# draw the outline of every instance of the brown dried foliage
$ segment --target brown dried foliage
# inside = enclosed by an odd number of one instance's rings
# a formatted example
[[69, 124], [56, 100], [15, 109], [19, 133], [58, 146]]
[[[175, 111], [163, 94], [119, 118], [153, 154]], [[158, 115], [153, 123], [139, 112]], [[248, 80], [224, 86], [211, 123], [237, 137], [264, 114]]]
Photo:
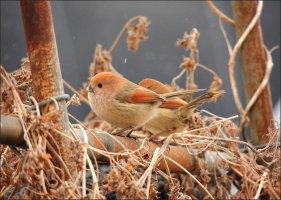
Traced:
[[148, 39], [148, 38], [146, 35], [146, 34], [148, 30], [148, 26], [150, 25], [150, 21], [145, 17], [144, 16], [140, 16], [138, 20], [138, 23], [134, 23], [132, 22], [128, 24], [126, 28], [127, 28], [128, 36], [126, 40], [129, 52], [130, 51], [137, 51], [139, 47], [140, 42], [142, 42]]
[[[162, 176], [165, 181], [165, 191], [170, 199], [207, 199], [211, 198], [220, 199], [247, 199], [255, 196], [259, 187], [262, 186], [261, 195], [273, 199], [280, 197], [280, 167], [281, 163], [280, 146], [276, 143], [280, 129], [280, 124], [272, 124], [268, 131], [267, 135], [269, 142], [267, 146], [255, 148], [249, 143], [238, 140], [239, 129], [232, 120], [236, 117], [224, 118], [213, 115], [203, 115], [197, 111], [188, 121], [189, 126], [186, 132], [175, 136], [172, 144], [186, 147], [187, 152], [196, 156], [196, 164], [197, 168], [193, 173], [180, 174], [170, 173], [168, 165], [165, 173], [157, 168], [158, 164], [153, 165], [151, 176], [148, 176], [144, 185], [140, 185], [138, 182], [150, 165], [152, 157], [148, 150], [140, 146], [139, 152], [129, 154], [129, 158], [125, 160], [121, 156], [103, 152], [110, 161], [110, 170], [108, 174], [102, 174], [97, 165], [91, 170], [85, 164], [83, 158], [85, 154], [85, 144], [78, 140], [73, 139], [72, 145], [68, 149], [70, 161], [62, 161], [58, 147], [52, 133], [57, 131], [50, 119], [57, 111], [43, 117], [28, 110], [28, 115], [24, 117], [24, 124], [29, 128], [25, 135], [30, 143], [29, 150], [22, 150], [13, 151], [8, 147], [0, 144], [1, 162], [1, 197], [36, 199], [48, 198], [103, 199], [108, 192], [115, 192], [117, 199], [129, 198], [138, 199], [146, 199], [148, 194], [149, 199], [156, 199], [160, 197], [158, 189], [159, 181], [157, 176]], [[199, 34], [197, 30], [193, 29], [190, 34], [185, 33], [182, 39], [178, 40], [177, 44], [191, 51], [190, 56], [186, 57], [180, 67], [192, 74], [196, 69], [198, 52], [197, 45]], [[25, 61], [18, 71], [9, 75], [18, 93], [22, 92], [21, 101], [26, 105], [33, 105], [28, 97], [32, 94], [32, 86], [25, 84], [31, 82], [31, 77]], [[128, 49], [137, 50], [140, 41], [147, 39], [145, 35], [149, 22], [145, 17], [137, 17], [132, 19], [125, 28], [129, 30], [127, 39]], [[97, 45], [89, 71], [91, 76], [102, 71], [113, 71], [111, 51], [103, 50], [101, 45]], [[77, 176], [67, 181], [66, 177], [73, 174], [65, 169], [65, 162], [70, 162], [82, 174], [86, 169], [100, 175], [96, 181], [92, 174], [93, 184], [87, 187], [86, 196], [81, 193], [81, 179]], [[1, 86], [1, 114], [12, 114], [19, 115], [18, 109], [15, 105], [15, 98], [11, 92], [11, 87], [5, 82]], [[110, 131], [112, 127], [105, 122], [98, 119], [91, 111], [82, 124], [87, 127]], [[210, 85], [209, 90], [216, 91], [222, 86], [222, 80], [213, 71], [213, 81]], [[197, 88], [194, 79], [187, 77], [189, 79], [187, 88]], [[88, 82], [83, 84], [83, 89], [79, 92], [86, 98]], [[70, 101], [76, 105], [80, 104], [76, 97]], [[237, 187], [237, 192], [231, 193], [231, 187], [235, 187], [234, 182]], [[168, 85], [174, 90], [178, 90], [180, 86]], [[103, 161], [92, 160], [96, 164]], [[139, 19], [138, 23], [133, 23], [135, 19]], [[123, 152], [131, 152], [128, 148]], [[94, 183], [99, 183], [95, 189]], [[165, 158], [161, 154], [158, 158]], [[66, 137], [62, 133], [61, 137]]]
[[[30, 105], [30, 102], [29, 97], [32, 96], [31, 74], [30, 68], [29, 61], [26, 57], [21, 60], [21, 65], [19, 69], [12, 72], [9, 76], [17, 91], [22, 102], [23, 102]], [[10, 114], [14, 112], [15, 107], [13, 106], [14, 104], [14, 100], [11, 89], [6, 82], [3, 81], [3, 84], [1, 81], [1, 113], [4, 114]]]

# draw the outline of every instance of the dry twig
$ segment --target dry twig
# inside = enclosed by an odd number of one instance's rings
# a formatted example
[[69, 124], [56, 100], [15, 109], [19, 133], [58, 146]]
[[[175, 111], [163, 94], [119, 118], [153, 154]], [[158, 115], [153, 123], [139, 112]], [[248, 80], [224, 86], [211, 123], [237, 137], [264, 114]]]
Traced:
[[227, 16], [215, 6], [215, 4], [211, 1], [213, 0], [207, 0], [207, 3], [210, 8], [214, 13], [218, 15], [220, 19], [221, 19], [225, 22], [229, 24], [234, 27], [235, 26], [235, 22]]

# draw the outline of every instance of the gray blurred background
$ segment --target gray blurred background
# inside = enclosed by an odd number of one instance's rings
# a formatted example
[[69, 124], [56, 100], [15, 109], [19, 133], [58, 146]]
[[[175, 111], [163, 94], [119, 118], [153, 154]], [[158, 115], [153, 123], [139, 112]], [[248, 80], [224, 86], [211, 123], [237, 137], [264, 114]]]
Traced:
[[[113, 64], [118, 71], [134, 82], [138, 82], [146, 77], [155, 78], [166, 83], [170, 83], [171, 79], [182, 70], [178, 67], [182, 60], [182, 56], [188, 54], [184, 50], [175, 46], [176, 38], [181, 38], [185, 31], [190, 32], [193, 27], [197, 28], [200, 32], [199, 47], [200, 62], [214, 70], [223, 78], [223, 87], [226, 91], [225, 97], [216, 103], [202, 107], [224, 117], [232, 116], [238, 113], [233, 100], [228, 74], [227, 64], [229, 57], [224, 39], [219, 27], [218, 17], [211, 12], [205, 1], [174, 1], [164, 2], [138, 1], [134, 2], [130, 1], [53, 1], [51, 3], [61, 67], [63, 78], [78, 90], [88, 77], [88, 69], [96, 44], [102, 44], [104, 48], [109, 48], [123, 25], [132, 17], [136, 15], [146, 15], [151, 22], [148, 33], [149, 39], [140, 45], [138, 52], [128, 52], [124, 35], [113, 53]], [[9, 71], [17, 69], [20, 65], [21, 58], [26, 56], [26, 45], [21, 16], [20, 3], [16, 1], [1, 1], [1, 64]], [[264, 42], [269, 49], [280, 44], [280, 1], [265, 1], [261, 19]], [[280, 96], [280, 48], [273, 53], [274, 68], [271, 77], [271, 86], [273, 105], [277, 103]], [[212, 76], [198, 67], [196, 74], [196, 82], [200, 88], [207, 88], [212, 80]], [[84, 105], [77, 107], [70, 107], [70, 112], [82, 120], [90, 110], [89, 106]], [[214, 2], [223, 12], [232, 17], [231, 3], [227, 1]], [[229, 25], [223, 24], [233, 45], [235, 41], [235, 32]], [[242, 89], [239, 67], [237, 62], [236, 70], [238, 86]], [[185, 79], [184, 77], [177, 82], [183, 87]], [[240, 97], [244, 97], [243, 90], [240, 88]], [[66, 90], [67, 93], [72, 94], [70, 91]]]

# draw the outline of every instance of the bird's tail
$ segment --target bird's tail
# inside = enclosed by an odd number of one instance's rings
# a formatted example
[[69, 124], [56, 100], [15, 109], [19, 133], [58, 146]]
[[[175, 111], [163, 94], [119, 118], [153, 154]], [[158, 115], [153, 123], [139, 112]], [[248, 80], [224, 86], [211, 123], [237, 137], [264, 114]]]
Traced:
[[186, 105], [180, 108], [179, 110], [180, 114], [183, 118], [187, 118], [188, 117], [192, 114], [194, 110], [205, 103], [215, 102], [218, 98], [222, 97], [225, 92], [223, 91], [225, 90], [222, 90], [218, 91], [210, 91], [204, 94], [199, 96], [196, 98], [192, 100]]
[[185, 90], [172, 92], [161, 94], [160, 96], [164, 98], [162, 99], [168, 99], [181, 96], [183, 97], [196, 92], [204, 91], [206, 89], [195, 89], [193, 90]]

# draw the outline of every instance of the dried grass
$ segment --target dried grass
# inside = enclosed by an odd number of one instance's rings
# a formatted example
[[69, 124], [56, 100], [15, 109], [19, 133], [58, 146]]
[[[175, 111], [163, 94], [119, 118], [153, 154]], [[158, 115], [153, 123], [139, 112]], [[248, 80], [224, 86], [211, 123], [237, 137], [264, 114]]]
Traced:
[[[0, 145], [1, 159], [1, 183], [0, 198], [9, 199], [51, 199], [55, 198], [78, 199], [102, 199], [115, 197], [119, 199], [156, 199], [166, 193], [168, 199], [245, 199], [256, 198], [279, 199], [281, 194], [280, 187], [280, 145], [275, 141], [279, 141], [280, 124], [273, 124], [265, 134], [269, 142], [265, 147], [254, 147], [249, 143], [239, 140], [238, 135], [241, 129], [232, 121], [238, 116], [232, 116], [227, 118], [221, 117], [206, 111], [195, 113], [186, 132], [170, 135], [161, 146], [152, 152], [145, 148], [146, 139], [140, 138], [135, 141], [139, 143], [139, 149], [131, 150], [109, 133], [113, 128], [105, 122], [98, 119], [91, 112], [83, 122], [76, 120], [78, 124], [71, 124], [72, 135], [68, 135], [59, 131], [50, 119], [59, 111], [55, 110], [41, 117], [38, 104], [32, 96], [31, 76], [28, 59], [24, 59], [20, 68], [16, 71], [8, 74], [1, 65], [1, 76], [3, 80], [1, 84], [1, 114], [18, 116], [24, 128], [24, 136], [28, 149], [15, 149], [5, 145]], [[127, 45], [129, 50], [138, 50], [140, 41], [147, 39], [145, 35], [149, 23], [146, 17], [138, 16], [128, 21], [109, 50], [103, 50], [101, 45], [97, 45], [92, 63], [89, 68], [90, 76], [103, 71], [116, 71], [111, 64], [111, 54], [124, 31], [128, 31]], [[213, 75], [213, 81], [210, 85], [209, 90], [218, 90], [222, 84], [220, 77], [211, 69], [199, 63], [197, 44], [199, 37], [199, 32], [194, 28], [190, 34], [184, 34], [183, 39], [178, 40], [177, 44], [190, 51], [190, 55], [183, 59], [181, 74], [173, 79], [171, 86], [175, 89], [180, 89], [174, 81], [187, 71], [187, 89], [196, 87], [194, 75], [198, 66]], [[171, 145], [178, 146], [186, 148], [186, 152], [195, 156], [196, 171], [189, 172], [179, 161], [165, 155], [164, 152], [170, 150]], [[90, 146], [87, 132], [93, 132], [95, 138], [98, 131], [102, 131], [122, 146], [122, 152], [109, 152], [105, 147], [106, 143], [101, 143], [102, 149]], [[69, 159], [63, 161], [56, 139], [52, 136], [54, 132], [62, 137], [70, 140], [72, 145], [63, 147], [68, 149]], [[88, 104], [86, 96], [87, 81], [79, 92], [66, 83], [65, 84], [78, 96], [73, 96], [67, 105], [79, 105], [80, 101], [76, 98]], [[100, 159], [95, 156], [100, 155], [107, 158], [109, 162], [108, 168], [104, 167], [104, 159]], [[166, 166], [165, 171], [159, 169], [159, 161], [163, 159]], [[173, 173], [172, 165], [182, 169], [182, 174]], [[78, 173], [72, 173], [69, 166], [74, 167]], [[232, 192], [231, 188], [236, 188], [237, 192]], [[160, 184], [164, 191], [159, 192]], [[144, 136], [144, 130], [138, 130]], [[82, 138], [76, 133], [81, 133]], [[133, 23], [138, 19], [138, 23]], [[132, 135], [136, 135], [134, 131]]]

